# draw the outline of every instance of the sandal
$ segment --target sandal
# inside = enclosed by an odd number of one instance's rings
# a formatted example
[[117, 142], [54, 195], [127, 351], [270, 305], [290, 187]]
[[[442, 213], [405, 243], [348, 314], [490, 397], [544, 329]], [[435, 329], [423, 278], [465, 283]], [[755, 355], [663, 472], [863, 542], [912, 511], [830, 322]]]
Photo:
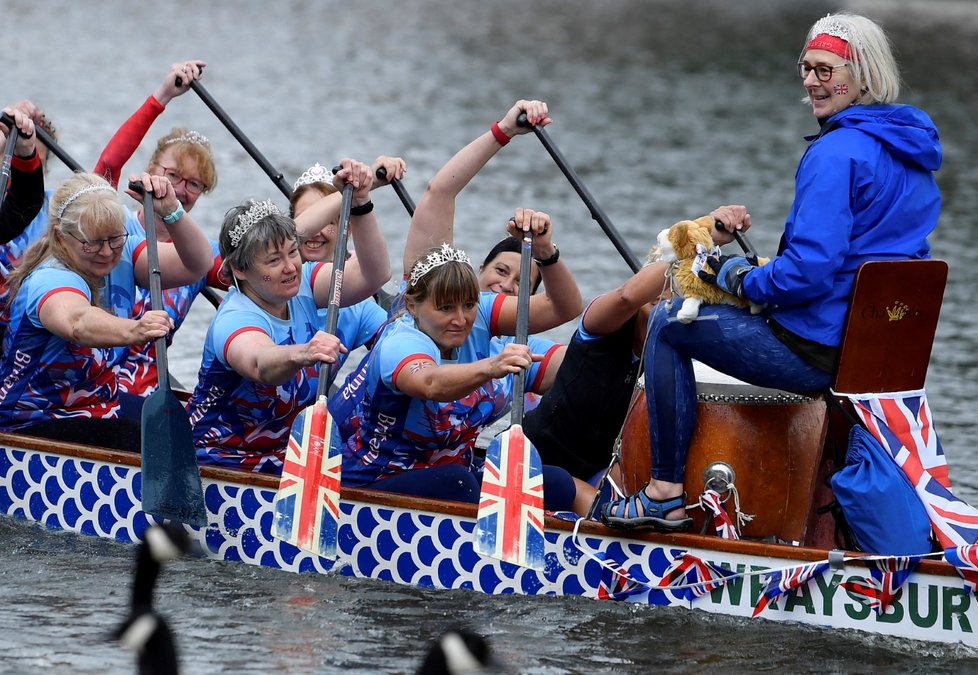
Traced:
[[685, 507], [686, 494], [665, 500], [654, 500], [647, 496], [643, 487], [630, 496], [606, 503], [601, 510], [601, 520], [610, 527], [625, 529], [652, 529], [662, 532], [682, 532], [688, 530], [693, 522], [691, 516], [673, 520], [666, 519], [665, 515], [676, 509]]

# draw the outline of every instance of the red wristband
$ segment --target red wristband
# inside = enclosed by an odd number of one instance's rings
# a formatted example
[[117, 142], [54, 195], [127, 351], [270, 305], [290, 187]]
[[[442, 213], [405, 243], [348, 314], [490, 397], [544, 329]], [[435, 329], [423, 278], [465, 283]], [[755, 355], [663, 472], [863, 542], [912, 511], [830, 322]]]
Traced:
[[498, 122], [494, 122], [490, 129], [494, 137], [498, 143], [502, 146], [504, 146], [510, 142], [511, 137], [507, 135], [503, 132], [499, 126]]

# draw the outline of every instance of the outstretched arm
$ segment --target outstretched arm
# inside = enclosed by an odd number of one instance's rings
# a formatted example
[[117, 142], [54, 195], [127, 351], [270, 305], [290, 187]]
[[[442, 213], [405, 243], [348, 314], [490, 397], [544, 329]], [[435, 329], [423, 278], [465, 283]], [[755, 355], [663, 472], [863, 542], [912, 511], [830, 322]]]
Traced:
[[[171, 65], [160, 86], [146, 100], [142, 105], [117, 131], [103, 150], [93, 172], [102, 176], [114, 187], [118, 186], [122, 170], [126, 162], [131, 158], [153, 123], [173, 98], [186, 92], [190, 86], [190, 81], [200, 79], [205, 62], [198, 60], [193, 60]], [[181, 79], [181, 86], [176, 84], [177, 79]]]
[[457, 152], [436, 174], [431, 180], [415, 211], [407, 237], [403, 260], [403, 268], [406, 272], [424, 251], [443, 242], [453, 243], [453, 233], [456, 196], [512, 136], [527, 133], [532, 129], [518, 126], [517, 119], [524, 111], [531, 123], [543, 126], [550, 123], [546, 102], [519, 100], [498, 123]]

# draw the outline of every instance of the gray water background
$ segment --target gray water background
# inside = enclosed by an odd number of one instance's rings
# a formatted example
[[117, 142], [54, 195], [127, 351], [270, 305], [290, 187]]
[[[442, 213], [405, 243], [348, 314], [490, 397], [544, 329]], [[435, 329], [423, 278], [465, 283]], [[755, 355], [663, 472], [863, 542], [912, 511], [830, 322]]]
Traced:
[[[798, 100], [804, 93], [793, 68], [806, 30], [818, 16], [844, 7], [882, 20], [895, 39], [906, 83], [902, 100], [925, 108], [940, 129], [946, 158], [939, 179], [945, 203], [940, 226], [932, 238], [934, 256], [949, 260], [950, 277], [926, 388], [959, 495], [978, 503], [976, 280], [973, 239], [978, 229], [978, 135], [973, 116], [978, 97], [978, 4], [962, 0], [765, 1], [571, 0], [468, 2], [422, 0], [189, 2], [0, 0], [0, 34], [6, 59], [0, 74], [0, 106], [30, 97], [55, 119], [63, 147], [88, 168], [119, 124], [154, 90], [171, 62], [200, 57], [208, 62], [203, 85], [289, 182], [316, 160], [327, 166], [348, 155], [369, 162], [379, 154], [402, 155], [409, 163], [405, 185], [417, 201], [430, 177], [450, 155], [498, 118], [518, 98], [544, 98], [552, 110], [551, 136], [640, 259], [662, 227], [725, 203], [745, 203], [753, 215], [752, 239], [763, 255], [774, 252], [792, 196], [793, 172], [816, 121]], [[186, 672], [412, 672], [430, 639], [449, 623], [466, 622], [489, 636], [500, 657], [521, 673], [577, 673], [718, 671], [867, 672], [974, 672], [978, 662], [972, 652], [765, 622], [569, 598], [486, 597], [470, 592], [426, 591], [366, 580], [299, 575], [232, 564], [191, 560], [172, 563], [159, 583], [158, 605], [176, 630]], [[104, 637], [126, 613], [133, 548], [38, 528], [0, 518], [0, 672], [128, 672], [133, 659]], [[525, 136], [508, 145], [470, 185], [459, 200], [456, 240], [478, 258], [502, 233], [502, 224], [517, 205], [551, 212], [557, 240], [587, 300], [627, 279], [629, 270], [535, 137]], [[193, 216], [215, 238], [225, 209], [250, 197], [286, 199], [193, 92], [171, 102], [126, 170], [142, 169], [155, 139], [174, 126], [190, 126], [212, 138], [219, 174], [217, 190], [199, 201]], [[183, 385], [193, 386], [211, 306], [199, 300], [170, 352], [172, 371]], [[398, 276], [408, 218], [392, 191], [382, 189], [373, 196]], [[52, 185], [69, 174], [52, 160]], [[570, 337], [571, 325], [551, 332], [556, 340]]]

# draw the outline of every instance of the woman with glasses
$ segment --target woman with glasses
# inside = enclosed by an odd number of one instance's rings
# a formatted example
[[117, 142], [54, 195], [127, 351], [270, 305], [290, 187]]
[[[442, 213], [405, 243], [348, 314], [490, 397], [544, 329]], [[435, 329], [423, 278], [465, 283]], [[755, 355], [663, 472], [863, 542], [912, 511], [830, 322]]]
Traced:
[[[126, 230], [127, 212], [110, 183], [93, 174], [77, 173], [61, 185], [51, 199], [47, 231], [27, 251], [21, 264], [10, 274], [10, 324], [4, 339], [0, 375], [0, 430], [21, 431], [37, 436], [68, 440], [133, 451], [140, 448], [139, 424], [118, 418], [119, 406], [115, 367], [125, 356], [127, 346], [149, 342], [169, 332], [174, 322], [164, 311], [149, 311], [134, 319], [136, 286], [148, 287], [150, 272], [145, 237]], [[159, 267], [163, 288], [185, 284], [205, 274], [212, 260], [204, 235], [188, 216], [171, 225], [172, 243], [159, 244]], [[155, 211], [170, 214], [179, 202], [167, 178], [143, 173], [140, 179], [145, 189], [152, 192]]]
[[[715, 274], [700, 273], [721, 288], [768, 308], [762, 315], [728, 306], [709, 307], [718, 320], [683, 323], [670, 320], [680, 306], [655, 311], [650, 322], [644, 364], [653, 471], [650, 482], [635, 494], [612, 502], [602, 509], [602, 519], [611, 526], [676, 531], [688, 528], [683, 487], [686, 458], [695, 426], [696, 397], [692, 358], [754, 385], [804, 393], [824, 391], [831, 382], [851, 290], [860, 264], [870, 260], [928, 258], [930, 250], [927, 237], [936, 226], [942, 200], [933, 173], [940, 168], [942, 153], [937, 131], [929, 116], [915, 107], [896, 104], [900, 87], [899, 73], [888, 39], [879, 25], [864, 16], [841, 13], [820, 18], [808, 32], [797, 68], [810, 106], [819, 125], [796, 170], [795, 198], [787, 218], [778, 253], [766, 266], [754, 267], [741, 255], [728, 255], [707, 259]], [[727, 225], [749, 225], [745, 209], [740, 222]]]
[[[161, 242], [170, 242], [169, 223], [180, 213], [191, 212], [200, 196], [213, 190], [217, 183], [217, 173], [208, 139], [196, 131], [182, 127], [175, 127], [158, 141], [146, 168], [149, 174], [165, 176], [173, 187], [179, 203], [178, 210], [162, 221], [157, 222], [157, 239]], [[198, 60], [189, 60], [171, 65], [158, 87], [115, 133], [99, 157], [94, 172], [104, 177], [114, 186], [118, 184], [123, 168], [144, 139], [150, 128], [171, 100], [189, 91], [190, 82], [201, 79], [205, 62]], [[139, 419], [143, 400], [156, 389], [158, 379], [156, 369], [155, 342], [133, 347], [118, 369], [123, 417]], [[173, 334], [183, 323], [193, 302], [206, 286], [226, 291], [227, 285], [219, 273], [220, 261], [217, 242], [210, 241], [214, 264], [206, 275], [190, 284], [164, 291], [162, 303], [174, 322], [174, 327], [167, 339], [172, 341]], [[132, 211], [127, 222], [129, 232], [142, 233], [141, 210]], [[150, 307], [149, 292], [141, 289], [136, 307], [136, 317]]]

